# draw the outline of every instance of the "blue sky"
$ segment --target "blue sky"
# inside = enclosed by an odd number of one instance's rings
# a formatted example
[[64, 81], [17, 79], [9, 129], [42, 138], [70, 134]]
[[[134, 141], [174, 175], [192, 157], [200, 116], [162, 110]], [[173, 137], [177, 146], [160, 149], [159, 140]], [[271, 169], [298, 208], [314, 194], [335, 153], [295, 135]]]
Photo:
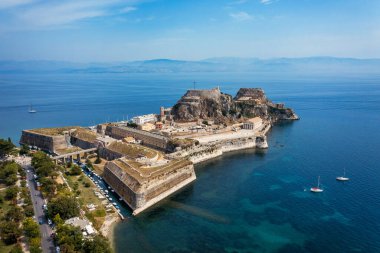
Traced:
[[380, 0], [374, 0], [103, 0], [0, 0], [0, 60], [58, 60], [82, 62], [117, 61], [125, 61], [160, 58], [195, 60], [213, 57], [255, 57], [264, 58], [287, 57], [324, 56], [371, 58], [380, 57]]

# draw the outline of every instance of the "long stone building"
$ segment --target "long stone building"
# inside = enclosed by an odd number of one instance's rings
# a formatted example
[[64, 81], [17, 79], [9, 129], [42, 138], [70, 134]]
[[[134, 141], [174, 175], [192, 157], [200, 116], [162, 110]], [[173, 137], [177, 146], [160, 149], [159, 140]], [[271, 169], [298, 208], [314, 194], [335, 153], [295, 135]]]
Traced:
[[166, 150], [170, 139], [167, 137], [162, 135], [156, 134], [149, 132], [128, 127], [108, 125], [105, 130], [105, 134], [110, 136], [113, 138], [118, 139], [122, 139], [127, 137], [130, 136], [138, 140], [141, 140], [143, 145], [149, 146], [153, 148], [157, 148], [162, 150]]

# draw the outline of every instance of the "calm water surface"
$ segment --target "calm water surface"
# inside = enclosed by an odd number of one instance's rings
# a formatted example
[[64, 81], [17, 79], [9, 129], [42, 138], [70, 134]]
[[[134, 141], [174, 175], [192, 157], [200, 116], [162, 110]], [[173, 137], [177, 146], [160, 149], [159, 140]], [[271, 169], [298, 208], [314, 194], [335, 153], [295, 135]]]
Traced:
[[[67, 125], [92, 125], [100, 122], [125, 118], [142, 113], [157, 112], [161, 105], [170, 106], [190, 87], [194, 78], [203, 89], [219, 85], [223, 91], [234, 94], [239, 87], [263, 87], [271, 100], [285, 103], [296, 110], [301, 117], [301, 121], [280, 124], [273, 128], [269, 135], [269, 149], [265, 151], [254, 150], [234, 152], [196, 166], [197, 180], [191, 185], [144, 213], [119, 224], [115, 227], [115, 246], [117, 252], [332, 252], [380, 252], [380, 189], [378, 181], [380, 177], [380, 76], [353, 76], [349, 77], [284, 75], [216, 74], [146, 75], [97, 74], [87, 75], [78, 74], [54, 75], [0, 75], [1, 98], [0, 103], [0, 136], [18, 140], [21, 129], [39, 127]], [[312, 194], [307, 190], [316, 183], [319, 174], [325, 191], [321, 194]], [[344, 167], [351, 181], [346, 183], [335, 182], [335, 177], [342, 174]], [[30, 103], [39, 111], [35, 114], [28, 114], [27, 110]]]

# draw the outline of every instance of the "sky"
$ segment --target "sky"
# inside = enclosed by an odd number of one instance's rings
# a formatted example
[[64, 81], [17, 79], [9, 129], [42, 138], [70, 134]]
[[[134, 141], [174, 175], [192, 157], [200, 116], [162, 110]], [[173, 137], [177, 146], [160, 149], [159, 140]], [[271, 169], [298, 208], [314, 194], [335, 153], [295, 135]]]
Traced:
[[215, 57], [251, 57], [266, 58], [324, 56], [365, 58], [380, 58], [380, 0], [0, 0], [0, 60], [46, 60], [84, 62], [113, 62], [165, 58], [187, 60], [197, 60]]

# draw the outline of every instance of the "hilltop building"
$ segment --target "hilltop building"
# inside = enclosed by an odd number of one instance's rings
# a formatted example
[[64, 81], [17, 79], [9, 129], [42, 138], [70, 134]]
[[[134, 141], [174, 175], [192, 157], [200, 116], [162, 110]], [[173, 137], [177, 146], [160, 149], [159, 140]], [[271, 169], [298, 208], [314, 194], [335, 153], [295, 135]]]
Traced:
[[157, 121], [157, 116], [154, 114], [148, 114], [146, 115], [137, 116], [133, 118], [132, 117], [132, 122], [136, 123], [138, 125], [142, 125], [148, 122], [153, 122]]

